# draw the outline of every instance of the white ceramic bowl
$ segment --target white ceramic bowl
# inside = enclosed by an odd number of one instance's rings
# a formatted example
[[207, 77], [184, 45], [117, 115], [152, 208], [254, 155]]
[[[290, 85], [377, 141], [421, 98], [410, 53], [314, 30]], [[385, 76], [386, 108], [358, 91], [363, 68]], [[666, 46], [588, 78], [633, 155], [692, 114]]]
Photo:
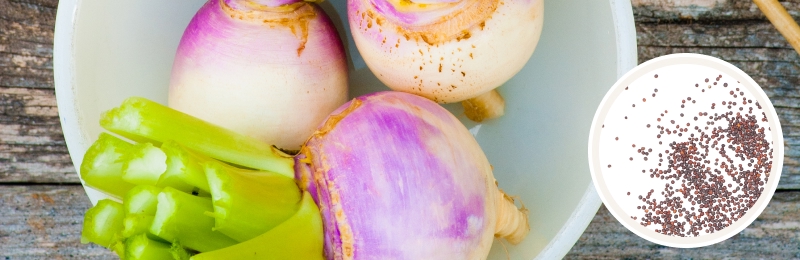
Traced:
[[[506, 116], [478, 126], [465, 119], [459, 105], [447, 105], [473, 132], [494, 166], [496, 179], [507, 193], [517, 195], [530, 211], [531, 234], [521, 245], [507, 247], [511, 259], [553, 259], [563, 257], [583, 232], [601, 203], [592, 183], [586, 153], [589, 131], [594, 113], [604, 95], [617, 79], [637, 63], [634, 25], [630, 2], [622, 0], [546, 0], [544, 29], [536, 52], [520, 73], [498, 90], [507, 98]], [[56, 93], [64, 135], [74, 164], [78, 167], [86, 150], [101, 131], [98, 121], [101, 112], [118, 105], [129, 96], [141, 96], [165, 103], [172, 60], [182, 32], [195, 12], [205, 1], [199, 0], [82, 1], [78, 0], [63, 0], [59, 2], [55, 33], [54, 62]], [[347, 46], [352, 60], [351, 69], [352, 96], [386, 89], [366, 67], [348, 33]], [[345, 0], [334, 0], [324, 4], [341, 30], [346, 29]], [[496, 242], [489, 259], [507, 259], [503, 245]], [[87, 194], [93, 203], [102, 198], [102, 194], [87, 188]]]

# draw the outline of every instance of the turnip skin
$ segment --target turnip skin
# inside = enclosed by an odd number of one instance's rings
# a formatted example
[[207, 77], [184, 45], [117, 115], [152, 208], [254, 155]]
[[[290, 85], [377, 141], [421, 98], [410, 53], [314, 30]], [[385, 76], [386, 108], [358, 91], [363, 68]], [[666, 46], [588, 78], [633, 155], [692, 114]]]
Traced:
[[[306, 143], [296, 167], [301, 186], [310, 192], [320, 207], [325, 227], [325, 251], [328, 259], [486, 259], [496, 232], [497, 217], [507, 212], [497, 213], [498, 203], [511, 203], [514, 214], [525, 217], [497, 188], [490, 164], [475, 140], [462, 123], [446, 110], [434, 102], [411, 94], [396, 92], [382, 92], [360, 97], [339, 108]], [[527, 231], [527, 221], [515, 229]]]
[[[347, 67], [344, 49], [338, 33], [329, 18], [316, 4], [298, 1], [279, 7], [264, 6], [241, 0], [210, 0], [199, 10], [186, 29], [176, 54], [170, 82], [168, 103], [171, 107], [210, 122], [289, 150], [297, 150], [319, 123], [331, 112], [346, 101], [348, 92], [347, 85]], [[293, 8], [288, 12], [280, 8]]]
[[355, 44], [368, 67], [382, 82], [394, 90], [420, 95], [440, 103], [449, 103], [472, 100], [464, 105], [468, 118], [478, 122], [504, 115], [504, 99], [495, 90], [519, 72], [528, 61], [537, 46], [543, 28], [545, 0], [348, 0], [348, 18]]

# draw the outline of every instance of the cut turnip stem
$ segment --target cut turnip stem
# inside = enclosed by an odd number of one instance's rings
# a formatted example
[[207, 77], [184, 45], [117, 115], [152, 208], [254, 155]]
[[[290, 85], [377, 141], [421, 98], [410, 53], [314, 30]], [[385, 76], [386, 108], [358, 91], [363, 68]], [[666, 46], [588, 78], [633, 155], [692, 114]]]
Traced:
[[[420, 95], [439, 103], [453, 103], [475, 98], [502, 85], [520, 71], [532, 55], [538, 43], [543, 27], [544, 5], [542, 0], [347, 0], [349, 25], [356, 45], [366, 64], [379, 80], [394, 90]], [[495, 103], [480, 108], [481, 113], [490, 116], [477, 116], [469, 118], [487, 119], [502, 115], [503, 103]]]
[[135, 184], [124, 181], [122, 177], [123, 162], [122, 158], [133, 149], [134, 145], [116, 137], [106, 133], [101, 133], [98, 138], [87, 151], [84, 156], [80, 169], [81, 179], [89, 186], [97, 189], [117, 199], [121, 199]]
[[487, 119], [493, 119], [502, 116], [504, 113], [505, 102], [503, 97], [495, 90], [493, 90], [476, 97], [461, 102], [466, 116], [471, 120], [477, 122], [481, 122]]
[[214, 219], [204, 215], [207, 212], [213, 212], [211, 199], [193, 196], [171, 188], [167, 186], [158, 196], [158, 202], [157, 209], [153, 223], [150, 228], [150, 232], [167, 241], [175, 242], [176, 241], [188, 248], [201, 252], [211, 251], [230, 246], [238, 242], [221, 233], [213, 230], [214, 223]]
[[357, 98], [336, 111], [307, 142], [301, 154], [308, 159], [298, 159], [298, 171], [300, 183], [317, 201], [325, 224], [325, 251], [328, 259], [485, 259], [495, 236], [518, 244], [529, 230], [526, 212], [518, 210], [497, 186], [488, 161], [478, 144], [463, 124], [440, 105], [415, 95], [398, 92], [383, 92]]
[[139, 142], [154, 142], [159, 144], [171, 139], [191, 149], [220, 160], [247, 167], [275, 172], [289, 176], [293, 176], [293, 160], [278, 149], [268, 144], [258, 140], [206, 122], [202, 120], [146, 99], [134, 97], [125, 100], [121, 106], [103, 113], [100, 123], [105, 129]]
[[291, 259], [301, 259], [308, 260], [323, 259], [322, 251], [323, 245], [322, 235], [323, 228], [319, 210], [309, 194], [304, 193], [298, 210], [289, 219], [267, 232], [254, 238], [230, 247], [193, 256], [191, 260], [213, 260], [222, 259], [257, 260], [272, 259], [276, 260]]
[[[338, 33], [327, 15], [312, 1], [288, 0], [209, 0], [195, 15], [184, 32], [175, 57], [170, 81], [168, 102], [169, 106], [197, 117], [288, 150], [298, 150], [303, 142], [327, 115], [347, 100], [348, 90], [347, 65], [344, 49]], [[302, 117], [295, 113], [302, 106]]]
[[301, 194], [293, 178], [270, 172], [246, 170], [224, 165], [218, 162], [208, 162], [204, 166], [211, 192], [214, 208], [212, 216], [216, 219], [214, 229], [238, 241], [245, 241], [264, 233], [291, 217], [297, 210]]

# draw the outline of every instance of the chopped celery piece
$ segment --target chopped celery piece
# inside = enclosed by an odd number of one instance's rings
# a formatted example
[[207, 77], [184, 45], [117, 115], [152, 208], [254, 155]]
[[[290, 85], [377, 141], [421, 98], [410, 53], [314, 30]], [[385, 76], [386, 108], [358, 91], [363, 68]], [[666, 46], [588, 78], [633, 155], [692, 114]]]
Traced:
[[152, 143], [146, 142], [136, 144], [129, 153], [123, 156], [123, 161], [122, 178], [127, 182], [140, 185], [156, 185], [161, 175], [163, 174], [167, 167], [166, 162], [167, 156], [162, 150], [154, 146]]
[[267, 232], [252, 239], [233, 246], [214, 251], [203, 253], [193, 256], [191, 260], [205, 260], [228, 259], [246, 260], [253, 259], [323, 259], [323, 227], [319, 210], [308, 193], [304, 191], [299, 210], [290, 218], [278, 226]]
[[[123, 224], [122, 237], [129, 238], [141, 234], [150, 234], [149, 229], [153, 222], [154, 216], [150, 215], [138, 214], [129, 214], [124, 217]], [[155, 237], [151, 235], [151, 238], [157, 238]]]
[[115, 253], [119, 256], [121, 260], [126, 260], [125, 255], [125, 241], [123, 240], [118, 240], [109, 248], [111, 251]]
[[99, 200], [96, 205], [88, 210], [84, 216], [84, 220], [81, 239], [82, 243], [87, 243], [91, 242], [115, 251], [119, 248], [119, 244], [122, 240], [123, 220], [125, 216], [122, 204], [108, 199]]
[[125, 256], [126, 260], [174, 260], [171, 250], [171, 245], [166, 243], [149, 239], [145, 234], [140, 234], [129, 238], [125, 242]]
[[214, 160], [208, 157], [189, 150], [176, 142], [170, 140], [163, 143], [161, 147], [167, 157], [167, 168], [159, 181], [159, 186], [163, 187], [168, 186], [190, 193], [196, 188], [206, 193], [210, 192], [209, 186], [201, 163]]
[[186, 247], [201, 252], [211, 251], [236, 244], [238, 242], [221, 233], [213, 230], [214, 223], [214, 219], [205, 215], [204, 213], [213, 211], [212, 203], [210, 198], [206, 198], [193, 196], [167, 186], [157, 197], [158, 202], [155, 217], [153, 223], [150, 228], [151, 233], [167, 241], [173, 242], [177, 241]]
[[157, 197], [162, 189], [154, 186], [144, 185], [140, 185], [131, 189], [126, 195], [123, 200], [123, 204], [126, 214], [136, 214], [155, 215], [157, 204]]
[[293, 215], [296, 211], [301, 197], [300, 190], [293, 179], [272, 172], [241, 169], [218, 162], [211, 161], [204, 164], [205, 172], [211, 189], [214, 211], [212, 215], [215, 219], [215, 230], [220, 232], [238, 241], [245, 241], [264, 233], [273, 228]]
[[142, 141], [152, 140], [161, 143], [169, 140], [173, 140], [193, 150], [217, 159], [250, 168], [267, 170], [293, 177], [293, 159], [276, 148], [257, 139], [246, 136], [202, 120], [141, 97], [132, 97], [125, 100], [119, 107], [103, 113], [100, 122], [101, 126], [108, 130], [132, 139]]
[[178, 242], [173, 242], [171, 246], [171, 253], [172, 255], [174, 260], [189, 260], [191, 256], [191, 254]]
[[98, 138], [87, 151], [84, 156], [80, 169], [80, 173], [81, 177], [87, 185], [118, 199], [124, 197], [125, 193], [136, 185], [122, 180], [122, 157], [130, 151], [134, 145], [107, 133], [101, 133]]

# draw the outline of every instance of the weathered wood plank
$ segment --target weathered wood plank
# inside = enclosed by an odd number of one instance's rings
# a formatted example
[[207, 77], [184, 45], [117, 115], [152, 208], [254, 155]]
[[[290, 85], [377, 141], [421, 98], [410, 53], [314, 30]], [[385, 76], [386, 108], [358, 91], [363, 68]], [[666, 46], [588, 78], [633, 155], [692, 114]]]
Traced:
[[53, 86], [52, 49], [55, 17], [57, 0], [0, 0], [0, 182], [79, 183], [67, 151], [60, 125]]
[[[723, 23], [732, 21], [761, 20], [767, 21], [765, 17], [751, 0], [632, 0], [633, 10], [637, 22], [673, 22], [688, 23], [692, 22], [709, 23]], [[780, 2], [796, 20], [800, 16], [800, 1], [796, 0], [781, 0]]]
[[640, 259], [645, 258], [666, 259], [800, 259], [800, 192], [777, 192], [768, 206], [757, 220], [740, 233], [725, 241], [706, 247], [691, 249], [683, 249], [660, 246], [643, 239], [629, 231], [616, 220], [605, 207], [601, 207], [597, 214], [582, 236], [566, 257], [566, 259]]
[[77, 185], [67, 186], [0, 186], [0, 231], [0, 259], [14, 260], [19, 259], [112, 259], [116, 257], [106, 249], [93, 244], [85, 245], [80, 243], [80, 234], [83, 221], [83, 214], [91, 205], [81, 186]]

